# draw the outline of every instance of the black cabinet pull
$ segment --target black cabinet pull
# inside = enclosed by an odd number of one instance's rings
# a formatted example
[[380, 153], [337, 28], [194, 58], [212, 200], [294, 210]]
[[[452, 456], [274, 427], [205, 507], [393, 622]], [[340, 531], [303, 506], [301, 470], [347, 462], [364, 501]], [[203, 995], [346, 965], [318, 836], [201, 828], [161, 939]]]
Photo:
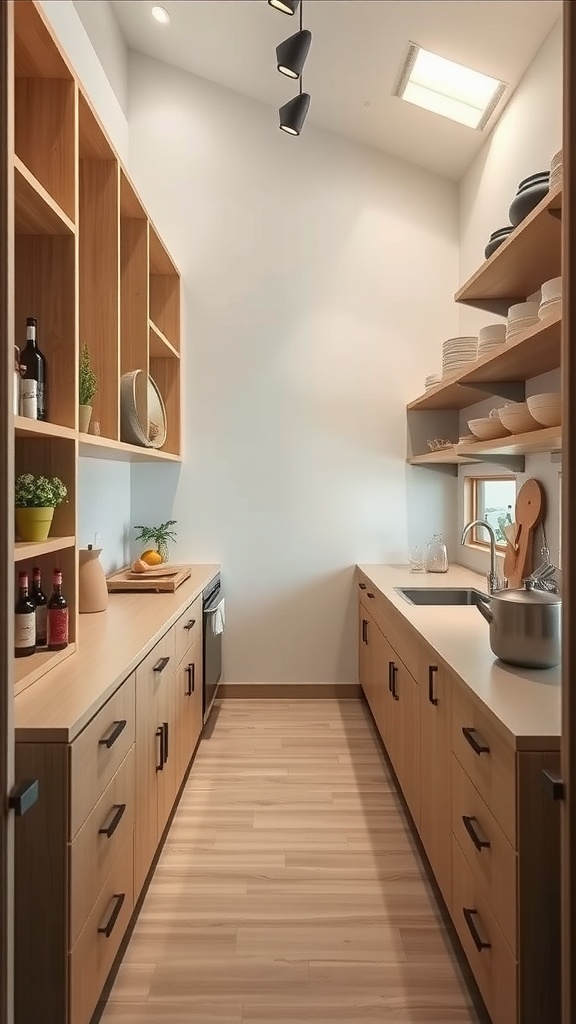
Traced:
[[476, 730], [472, 727], [462, 727], [462, 732], [465, 738], [476, 754], [480, 755], [483, 753], [490, 753], [490, 747], [485, 742], [480, 739], [476, 738]]
[[107, 939], [111, 935], [116, 923], [126, 896], [123, 892], [119, 894], [114, 894], [112, 898], [115, 902], [114, 906], [106, 924], [99, 927], [98, 929], [98, 933], [104, 934]]
[[392, 695], [395, 702], [400, 700], [397, 690], [397, 679], [398, 667], [392, 662]]
[[565, 789], [563, 779], [556, 773], [549, 770], [543, 770], [543, 783], [547, 791], [550, 798], [555, 801], [559, 801], [564, 800], [565, 794]]
[[166, 656], [159, 659], [157, 663], [153, 666], [153, 672], [158, 673], [162, 673], [170, 661], [170, 657]]
[[362, 640], [364, 644], [368, 644], [368, 621], [364, 619], [362, 621]]
[[438, 704], [438, 698], [434, 694], [434, 676], [438, 671], [438, 666], [430, 665], [428, 669], [428, 697], [429, 701], [432, 705], [437, 706]]
[[389, 661], [388, 678], [388, 687], [391, 694], [393, 693], [393, 684], [392, 679], [394, 664], [392, 661]]
[[195, 619], [191, 619], [185, 624], [183, 628], [187, 631], [190, 631], [194, 626], [196, 622], [196, 620]]
[[163, 726], [159, 726], [155, 732], [155, 736], [160, 738], [160, 764], [156, 766], [156, 772], [163, 770], [165, 762], [164, 749], [164, 731]]
[[474, 918], [478, 915], [478, 911], [468, 908], [463, 908], [463, 914], [475, 945], [478, 951], [482, 953], [482, 950], [491, 948], [491, 943], [483, 940], [478, 931]]
[[483, 848], [490, 848], [490, 841], [482, 838], [478, 833], [475, 826], [477, 820], [475, 816], [462, 815], [462, 820], [468, 834], [477, 850], [481, 852]]
[[110, 733], [105, 737], [99, 740], [99, 745], [105, 746], [108, 750], [112, 747], [127, 725], [127, 720], [118, 720], [113, 723], [113, 727]]
[[14, 810], [16, 816], [23, 816], [37, 802], [39, 795], [39, 784], [38, 780], [25, 779], [14, 787], [10, 793], [9, 798], [9, 805], [10, 809]]
[[375, 595], [373, 593], [369, 592], [367, 592], [367, 594], [368, 598], [373, 599], [374, 599]]
[[99, 834], [106, 835], [109, 840], [112, 837], [122, 818], [126, 809], [126, 804], [117, 804], [112, 807], [115, 812], [108, 826], [104, 826], [99, 829]]
[[169, 756], [169, 722], [164, 722], [162, 727], [164, 734], [164, 764], [166, 764], [168, 760]]
[[359, 584], [359, 588], [362, 590], [366, 590], [367, 588], [365, 583], [361, 582]]
[[195, 663], [191, 663], [187, 665], [186, 670], [188, 677], [188, 686], [185, 695], [190, 696], [194, 693], [195, 685]]

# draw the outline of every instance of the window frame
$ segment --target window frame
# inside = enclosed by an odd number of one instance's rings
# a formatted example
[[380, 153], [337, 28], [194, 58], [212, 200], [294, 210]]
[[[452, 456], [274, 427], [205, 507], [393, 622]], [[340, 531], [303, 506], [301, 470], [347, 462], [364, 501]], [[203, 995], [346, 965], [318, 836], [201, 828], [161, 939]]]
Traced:
[[[480, 475], [470, 474], [465, 477], [465, 493], [464, 512], [465, 523], [481, 518], [479, 514], [478, 485], [486, 482], [497, 481], [513, 481], [518, 492], [518, 481], [515, 474], [484, 474]], [[491, 550], [487, 532], [475, 526], [468, 535], [465, 542], [465, 546], [486, 551]], [[507, 544], [496, 542], [496, 550], [500, 552], [506, 551]]]

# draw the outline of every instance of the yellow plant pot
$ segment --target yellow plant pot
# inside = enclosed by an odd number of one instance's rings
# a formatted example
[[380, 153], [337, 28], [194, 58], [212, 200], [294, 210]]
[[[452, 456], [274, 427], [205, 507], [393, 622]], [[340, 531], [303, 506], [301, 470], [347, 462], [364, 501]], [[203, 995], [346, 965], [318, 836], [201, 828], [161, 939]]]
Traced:
[[79, 405], [79, 431], [83, 433], [88, 433], [90, 423], [92, 414], [92, 405]]
[[21, 541], [28, 542], [36, 542], [46, 540], [48, 537], [54, 513], [54, 507], [17, 507], [15, 510], [15, 518], [17, 533]]

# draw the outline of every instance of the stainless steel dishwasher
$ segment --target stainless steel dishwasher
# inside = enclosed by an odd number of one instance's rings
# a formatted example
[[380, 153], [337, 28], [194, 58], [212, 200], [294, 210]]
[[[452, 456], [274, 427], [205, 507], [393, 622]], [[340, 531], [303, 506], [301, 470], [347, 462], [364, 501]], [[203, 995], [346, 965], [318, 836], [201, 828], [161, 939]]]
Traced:
[[224, 600], [222, 592], [220, 574], [203, 590], [203, 722], [207, 721], [216, 696], [222, 668], [222, 645], [225, 622]]

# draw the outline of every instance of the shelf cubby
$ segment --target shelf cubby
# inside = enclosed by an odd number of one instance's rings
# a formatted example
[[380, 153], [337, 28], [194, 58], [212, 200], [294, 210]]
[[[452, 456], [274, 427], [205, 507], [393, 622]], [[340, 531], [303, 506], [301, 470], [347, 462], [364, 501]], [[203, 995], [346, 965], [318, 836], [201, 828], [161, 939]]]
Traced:
[[[149, 271], [148, 220], [143, 207], [125, 173], [121, 170], [120, 191], [120, 260], [121, 276], [120, 299], [121, 320], [120, 343], [120, 359], [121, 375], [140, 369], [147, 375], [149, 371], [148, 330], [149, 310]], [[139, 408], [141, 418], [147, 422], [147, 390], [143, 388]]]
[[180, 359], [180, 355], [173, 346], [158, 328], [151, 319], [149, 322], [149, 352], [150, 358], [167, 358]]
[[79, 445], [79, 454], [84, 457], [105, 459], [109, 460], [129, 462], [181, 462], [180, 455], [171, 453], [164, 449], [155, 449], [113, 440], [99, 436], [89, 435], [81, 435]]
[[150, 273], [150, 318], [160, 334], [166, 339], [176, 352], [180, 353], [180, 280], [178, 271], [153, 227], [150, 224], [149, 241]]
[[15, 230], [16, 235], [69, 235], [75, 232], [74, 223], [64, 212], [52, 197], [16, 155], [14, 161]]
[[15, 475], [29, 473], [51, 477], [58, 476], [68, 489], [67, 499], [55, 509], [50, 534], [52, 539], [76, 535], [76, 443], [65, 439], [55, 438], [46, 438], [39, 435], [35, 437], [15, 438]]
[[120, 264], [118, 240], [119, 222], [119, 165], [85, 100], [81, 98], [79, 113], [79, 292], [80, 346], [87, 345], [92, 366], [99, 383], [99, 389], [92, 403], [92, 422], [99, 422], [102, 436], [117, 440], [120, 436], [119, 410], [120, 364], [120, 312], [119, 308]]
[[76, 540], [74, 536], [64, 537], [49, 537], [46, 541], [36, 542], [15, 542], [14, 549], [14, 562], [20, 562], [26, 560], [38, 559], [44, 555], [75, 547]]
[[166, 358], [150, 358], [150, 374], [156, 383], [162, 397], [166, 410], [167, 436], [161, 451], [176, 455], [180, 455], [180, 365], [178, 360]]

